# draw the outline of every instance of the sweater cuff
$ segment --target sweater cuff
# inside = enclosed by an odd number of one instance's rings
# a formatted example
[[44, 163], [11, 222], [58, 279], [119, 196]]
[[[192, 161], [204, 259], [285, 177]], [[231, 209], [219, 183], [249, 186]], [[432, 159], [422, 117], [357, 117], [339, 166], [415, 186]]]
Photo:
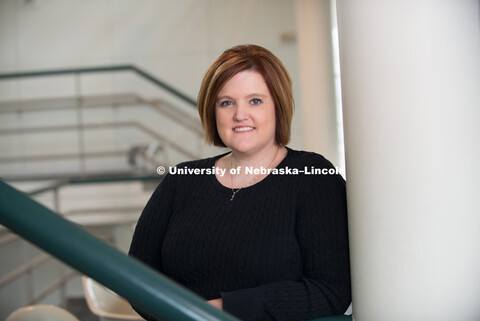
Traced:
[[259, 287], [255, 288], [243, 289], [230, 292], [222, 292], [221, 294], [222, 298], [223, 310], [243, 320], [251, 321], [264, 319], [264, 304], [263, 306], [264, 292], [263, 287]]

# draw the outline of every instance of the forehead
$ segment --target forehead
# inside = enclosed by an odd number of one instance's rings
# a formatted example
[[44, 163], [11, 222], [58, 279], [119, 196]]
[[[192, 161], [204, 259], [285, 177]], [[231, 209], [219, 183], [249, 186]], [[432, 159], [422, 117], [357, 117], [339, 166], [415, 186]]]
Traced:
[[229, 95], [238, 95], [238, 96], [251, 94], [253, 92], [261, 94], [268, 95], [269, 91], [268, 87], [262, 74], [257, 71], [253, 70], [245, 70], [239, 72], [232, 77], [229, 81], [227, 81], [220, 91], [218, 96]]

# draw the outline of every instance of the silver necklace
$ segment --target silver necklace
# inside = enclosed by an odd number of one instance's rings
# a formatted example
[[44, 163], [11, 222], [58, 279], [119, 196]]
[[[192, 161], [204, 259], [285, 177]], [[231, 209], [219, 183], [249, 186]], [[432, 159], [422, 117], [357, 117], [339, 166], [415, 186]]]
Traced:
[[[233, 176], [232, 172], [233, 166], [233, 151], [231, 155], [230, 166], [231, 185], [232, 187], [232, 195], [230, 201], [233, 201], [234, 198], [237, 193], [242, 189], [247, 186], [251, 185], [257, 178], [260, 174], [255, 175], [253, 178], [244, 185], [236, 190], [233, 187]], [[279, 146], [274, 157], [270, 163], [267, 167], [267, 169], [269, 169], [273, 163], [277, 156], [280, 148], [280, 146]]]

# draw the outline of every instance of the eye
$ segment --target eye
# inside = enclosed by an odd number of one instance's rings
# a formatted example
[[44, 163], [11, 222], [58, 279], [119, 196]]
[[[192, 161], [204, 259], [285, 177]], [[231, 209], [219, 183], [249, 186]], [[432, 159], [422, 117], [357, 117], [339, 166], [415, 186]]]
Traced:
[[256, 106], [261, 104], [262, 102], [262, 100], [257, 98], [253, 98], [250, 102], [252, 105]]
[[225, 107], [233, 105], [233, 102], [230, 100], [223, 100], [225, 101], [221, 101], [219, 105], [221, 107]]

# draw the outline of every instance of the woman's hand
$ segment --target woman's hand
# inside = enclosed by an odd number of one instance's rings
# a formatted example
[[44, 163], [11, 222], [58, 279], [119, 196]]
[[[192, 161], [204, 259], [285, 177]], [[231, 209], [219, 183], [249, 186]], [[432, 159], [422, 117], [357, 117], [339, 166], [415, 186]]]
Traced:
[[216, 299], [207, 301], [207, 303], [221, 310], [222, 310], [223, 306], [222, 299], [220, 298]]

